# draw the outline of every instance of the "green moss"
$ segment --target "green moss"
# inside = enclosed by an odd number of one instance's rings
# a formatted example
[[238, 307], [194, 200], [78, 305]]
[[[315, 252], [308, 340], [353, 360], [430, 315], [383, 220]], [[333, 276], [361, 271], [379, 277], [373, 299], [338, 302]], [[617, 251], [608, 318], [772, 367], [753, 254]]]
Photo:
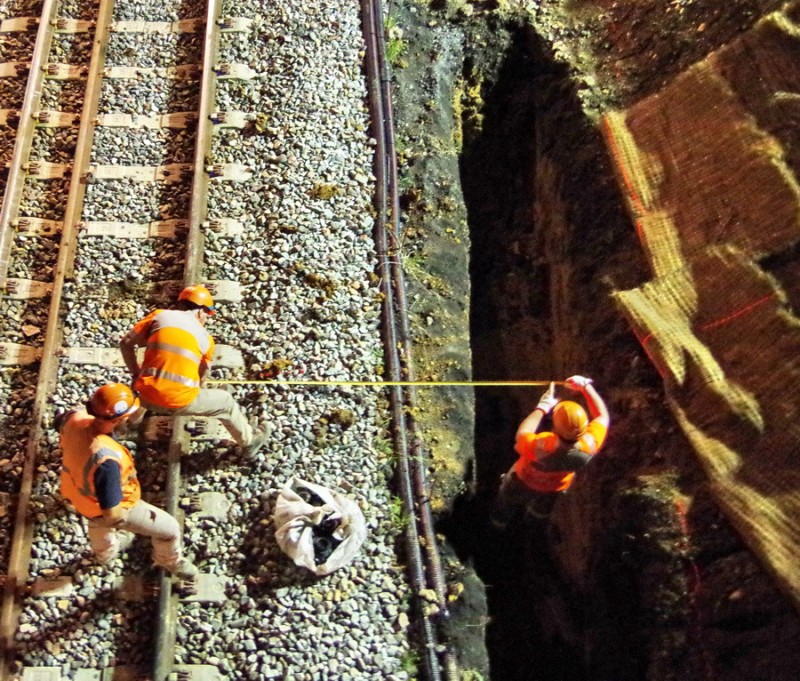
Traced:
[[409, 649], [403, 653], [400, 659], [400, 664], [402, 671], [406, 672], [411, 678], [416, 678], [420, 657], [419, 653], [413, 649]]
[[354, 425], [356, 418], [354, 412], [348, 409], [340, 408], [332, 410], [328, 416], [326, 417], [328, 422], [332, 424], [338, 425], [345, 430]]
[[460, 81], [453, 89], [452, 103], [453, 113], [453, 142], [456, 148], [460, 150], [463, 146], [463, 106], [462, 101], [464, 94], [463, 85]]
[[392, 527], [401, 532], [408, 524], [410, 519], [409, 518], [405, 511], [401, 497], [394, 496], [390, 498], [389, 507], [390, 520]]
[[277, 358], [262, 364], [258, 369], [260, 375], [265, 378], [269, 378], [277, 376], [284, 371], [293, 365], [293, 361], [283, 358]]
[[329, 200], [334, 197], [341, 194], [342, 192], [341, 188], [336, 184], [316, 183], [310, 192], [310, 197], [325, 200]]
[[331, 297], [338, 286], [333, 281], [319, 274], [309, 272], [304, 274], [304, 282], [308, 285], [323, 291], [327, 298]]
[[461, 681], [484, 681], [484, 678], [482, 674], [476, 670], [466, 669], [461, 672]]
[[404, 68], [407, 64], [407, 60], [400, 60], [406, 48], [405, 42], [401, 39], [395, 38], [389, 40], [386, 45], [386, 59], [392, 66]]
[[396, 18], [389, 15], [385, 21], [385, 28], [387, 38], [385, 52], [385, 57], [388, 63], [396, 67], [403, 68], [408, 65], [407, 61], [401, 58], [406, 50], [406, 43], [403, 37], [403, 30], [398, 26]]
[[253, 122], [253, 126], [257, 132], [262, 134], [265, 132], [268, 122], [268, 118], [267, 114], [263, 113], [257, 113]]

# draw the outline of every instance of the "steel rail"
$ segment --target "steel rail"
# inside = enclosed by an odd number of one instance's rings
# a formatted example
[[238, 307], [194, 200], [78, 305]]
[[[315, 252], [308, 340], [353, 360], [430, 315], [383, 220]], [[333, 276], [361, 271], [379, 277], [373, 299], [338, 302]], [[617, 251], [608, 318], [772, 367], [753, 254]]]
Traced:
[[47, 402], [55, 387], [63, 334], [61, 308], [64, 286], [74, 252], [74, 244], [85, 192], [84, 180], [90, 156], [96, 114], [99, 101], [101, 77], [105, 62], [105, 55], [114, 0], [100, 0], [85, 94], [59, 248], [55, 271], [41, 361], [31, 416], [31, 427], [29, 433], [13, 533], [8, 576], [5, 586], [0, 623], [0, 641], [2, 645], [2, 666], [0, 670], [0, 679], [6, 679], [10, 673], [14, 648], [14, 638], [19, 618], [19, 598], [28, 575], [33, 527], [29, 515], [30, 501], [37, 456], [43, 433], [43, 425]]
[[26, 174], [24, 167], [29, 158], [34, 130], [36, 125], [34, 114], [39, 107], [45, 74], [44, 65], [49, 53], [54, 31], [54, 19], [58, 4], [57, 0], [44, 0], [33, 54], [16, 136], [3, 202], [0, 211], [0, 290], [4, 290], [8, 275], [10, 251], [15, 232], [14, 224], [17, 218]]
[[[213, 130], [211, 116], [216, 94], [216, 75], [214, 69], [217, 60], [221, 6], [221, 0], [208, 0], [204, 38], [201, 89], [196, 132], [194, 167], [191, 193], [186, 255], [183, 278], [185, 286], [200, 283], [203, 272], [204, 246], [203, 225], [207, 217], [209, 176], [206, 166], [210, 153]], [[175, 660], [177, 610], [179, 595], [172, 589], [172, 577], [162, 570], [160, 577], [157, 629], [154, 641], [155, 651], [153, 659], [153, 681], [166, 681], [173, 671]], [[175, 417], [168, 451], [166, 489], [166, 511], [178, 518], [181, 483], [180, 466], [181, 455], [189, 451], [190, 439], [184, 425], [190, 420], [186, 417]]]
[[[398, 458], [397, 467], [399, 490], [405, 511], [410, 521], [406, 526], [406, 542], [409, 577], [412, 585], [420, 629], [423, 676], [429, 681], [440, 681], [444, 670], [447, 679], [453, 679], [454, 657], [447, 651], [443, 657], [444, 664], [440, 664], [439, 653], [438, 628], [421, 594], [428, 586], [421, 544], [430, 542], [428, 553], [428, 572], [432, 572], [430, 561], [431, 553], [436, 551], [436, 540], [428, 523], [430, 516], [423, 511], [428, 503], [427, 492], [421, 494], [414, 462], [419, 449], [411, 417], [407, 414], [408, 396], [399, 379], [414, 380], [410, 370], [409, 337], [402, 326], [398, 333], [397, 318], [406, 301], [403, 295], [398, 296], [398, 289], [404, 287], [403, 279], [397, 277], [397, 253], [389, 253], [388, 236], [397, 244], [396, 225], [399, 207], [390, 84], [386, 68], [383, 38], [383, 12], [380, 0], [362, 0], [362, 19], [366, 45], [367, 84], [373, 135], [375, 140], [376, 212], [375, 240], [381, 270], [382, 316], [384, 340], [393, 428], [393, 442]], [[433, 585], [441, 612], [446, 612], [446, 598], [433, 578]]]

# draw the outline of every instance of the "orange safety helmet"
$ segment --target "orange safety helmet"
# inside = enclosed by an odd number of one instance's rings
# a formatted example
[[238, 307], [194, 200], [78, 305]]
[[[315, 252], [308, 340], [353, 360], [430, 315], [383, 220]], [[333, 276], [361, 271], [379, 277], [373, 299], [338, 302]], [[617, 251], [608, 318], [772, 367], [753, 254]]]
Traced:
[[140, 402], [131, 389], [126, 385], [118, 383], [111, 383], [98, 388], [94, 393], [87, 404], [87, 411], [94, 417], [104, 419], [114, 419], [130, 415], [139, 408]]
[[202, 285], [193, 285], [187, 287], [182, 290], [178, 297], [179, 302], [185, 300], [204, 308], [211, 315], [215, 314], [215, 307], [213, 299], [208, 289]]
[[585, 431], [589, 421], [586, 411], [578, 403], [571, 401], [561, 401], [555, 407], [553, 411], [553, 427], [556, 434], [564, 440], [572, 442], [578, 440]]

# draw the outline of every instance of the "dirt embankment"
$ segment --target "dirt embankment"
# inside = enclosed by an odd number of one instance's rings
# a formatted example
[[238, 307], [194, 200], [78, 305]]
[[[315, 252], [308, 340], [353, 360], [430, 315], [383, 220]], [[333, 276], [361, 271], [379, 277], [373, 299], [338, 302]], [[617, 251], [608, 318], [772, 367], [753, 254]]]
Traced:
[[513, 431], [538, 399], [541, 388], [481, 388], [471, 394], [460, 388], [423, 394], [421, 417], [432, 454], [431, 472], [441, 527], [461, 561], [451, 560], [451, 579], [474, 584], [472, 565], [486, 589], [489, 624], [485, 631], [490, 664], [480, 654], [486, 620], [479, 586], [455, 604], [458, 643], [467, 669], [499, 681], [538, 679], [604, 681], [693, 679], [789, 681], [797, 676], [800, 624], [795, 610], [734, 532], [707, 491], [704, 476], [666, 405], [661, 381], [611, 296], [641, 284], [652, 275], [623, 202], [597, 121], [600, 113], [629, 105], [657, 91], [686, 68], [745, 31], [780, 2], [685, 0], [670, 2], [401, 2], [392, 3], [389, 20], [400, 140], [405, 238], [402, 248], [408, 274], [420, 378], [499, 380], [561, 379], [575, 372], [592, 376], [610, 406], [614, 424], [606, 450], [557, 508], [550, 527], [522, 524], [502, 536], [489, 529], [486, 515], [500, 475], [513, 461]]

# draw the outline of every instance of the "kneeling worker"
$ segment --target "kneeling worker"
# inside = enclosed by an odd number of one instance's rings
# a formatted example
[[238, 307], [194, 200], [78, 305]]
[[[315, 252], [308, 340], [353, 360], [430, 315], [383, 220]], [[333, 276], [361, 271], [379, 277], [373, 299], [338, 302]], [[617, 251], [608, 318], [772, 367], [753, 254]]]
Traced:
[[73, 409], [57, 419], [62, 453], [61, 492], [88, 521], [88, 535], [91, 548], [100, 563], [107, 564], [132, 543], [134, 534], [149, 536], [152, 541], [152, 558], [154, 563], [181, 579], [190, 579], [198, 573], [196, 567], [182, 555], [182, 540], [179, 524], [173, 516], [141, 499], [141, 491], [133, 459], [128, 449], [112, 438], [112, 432], [140, 407], [129, 386], [113, 382], [97, 389], [83, 409]]
[[[200, 284], [186, 287], [179, 295], [175, 309], [157, 309], [135, 324], [120, 342], [120, 348], [126, 365], [132, 376], [134, 389], [138, 392], [144, 408], [157, 414], [216, 417], [221, 421], [237, 444], [246, 448], [250, 456], [254, 456], [266, 442], [267, 435], [265, 427], [252, 428], [233, 396], [225, 390], [202, 388], [200, 383], [210, 368], [215, 346], [213, 337], [204, 329], [209, 317], [215, 314], [214, 302], [208, 289]], [[142, 367], [138, 362], [135, 349], [140, 346], [146, 347]]]
[[[493, 524], [499, 529], [505, 528], [519, 506], [527, 505], [530, 513], [543, 517], [549, 513], [559, 494], [566, 491], [572, 483], [575, 475], [602, 447], [607, 435], [610, 419], [606, 405], [593, 386], [591, 379], [575, 375], [566, 380], [567, 387], [582, 394], [589, 409], [589, 416], [579, 403], [572, 401], [561, 401], [555, 397], [555, 386], [552, 382], [534, 410], [521, 422], [516, 434], [516, 451], [520, 458], [502, 478], [497, 500], [492, 516]], [[544, 416], [552, 411], [553, 432], [536, 433]]]

